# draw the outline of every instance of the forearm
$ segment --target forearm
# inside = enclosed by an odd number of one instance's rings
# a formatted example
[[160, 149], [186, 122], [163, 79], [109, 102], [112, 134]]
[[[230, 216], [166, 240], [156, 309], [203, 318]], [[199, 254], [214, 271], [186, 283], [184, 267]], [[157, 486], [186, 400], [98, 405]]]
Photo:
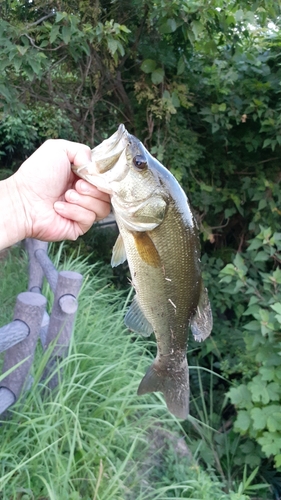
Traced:
[[10, 246], [27, 237], [26, 230], [26, 215], [25, 210], [16, 185], [15, 177], [11, 175], [11, 177], [0, 182], [0, 250]]

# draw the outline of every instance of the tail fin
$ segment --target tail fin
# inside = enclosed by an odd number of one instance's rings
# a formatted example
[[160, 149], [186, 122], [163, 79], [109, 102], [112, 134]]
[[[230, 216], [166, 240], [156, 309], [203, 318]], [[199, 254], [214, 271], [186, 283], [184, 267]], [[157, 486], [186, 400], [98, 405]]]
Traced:
[[186, 419], [189, 413], [189, 378], [188, 367], [186, 358], [183, 359], [180, 367], [176, 367], [177, 370], [172, 368], [168, 369], [159, 368], [159, 363], [156, 358], [153, 364], [149, 367], [138, 388], [138, 395], [142, 395], [147, 393], [159, 391], [163, 393], [167, 406], [170, 412], [177, 417], [182, 419]]

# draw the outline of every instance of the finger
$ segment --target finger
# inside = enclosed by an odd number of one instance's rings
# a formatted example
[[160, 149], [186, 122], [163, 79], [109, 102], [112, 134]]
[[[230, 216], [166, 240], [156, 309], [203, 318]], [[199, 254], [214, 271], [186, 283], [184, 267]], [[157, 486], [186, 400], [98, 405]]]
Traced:
[[110, 205], [108, 201], [104, 201], [100, 199], [94, 198], [93, 196], [81, 195], [75, 190], [68, 190], [65, 194], [65, 200], [70, 203], [95, 212], [97, 219], [102, 219], [108, 215], [110, 211]]
[[91, 161], [91, 149], [87, 146], [83, 144], [65, 140], [61, 139], [56, 140], [58, 141], [66, 153], [70, 162], [71, 163], [77, 166], [83, 165], [88, 162]]
[[75, 190], [76, 188], [77, 192], [83, 195], [88, 195], [93, 197], [107, 202], [110, 203], [110, 197], [108, 194], [98, 190], [98, 188], [91, 184], [81, 179], [77, 181], [75, 185]]
[[89, 230], [96, 220], [96, 213], [91, 210], [88, 210], [80, 206], [64, 202], [57, 202], [54, 204], [54, 208], [57, 213], [66, 219], [78, 224], [82, 232], [84, 233]]

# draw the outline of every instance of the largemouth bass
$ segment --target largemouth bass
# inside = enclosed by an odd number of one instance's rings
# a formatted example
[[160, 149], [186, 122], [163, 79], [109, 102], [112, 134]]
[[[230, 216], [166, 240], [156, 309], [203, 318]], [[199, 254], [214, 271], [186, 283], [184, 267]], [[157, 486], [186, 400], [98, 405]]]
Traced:
[[125, 323], [128, 328], [143, 335], [149, 335], [154, 332], [157, 343], [157, 356], [139, 385], [138, 394], [162, 391], [169, 411], [179, 418], [185, 419], [189, 412], [189, 376], [186, 356], [189, 326], [196, 340], [202, 341], [210, 334], [212, 327], [212, 315], [207, 293], [202, 281], [200, 263], [200, 246], [197, 225], [186, 195], [172, 174], [150, 154], [141, 142], [120, 125], [117, 132], [92, 150], [92, 162], [88, 164], [74, 169], [75, 173], [96, 186], [101, 190], [111, 194], [111, 200], [120, 234], [113, 249], [112, 258], [112, 266], [117, 266], [127, 259], [130, 270], [132, 283], [136, 294], [125, 317]]

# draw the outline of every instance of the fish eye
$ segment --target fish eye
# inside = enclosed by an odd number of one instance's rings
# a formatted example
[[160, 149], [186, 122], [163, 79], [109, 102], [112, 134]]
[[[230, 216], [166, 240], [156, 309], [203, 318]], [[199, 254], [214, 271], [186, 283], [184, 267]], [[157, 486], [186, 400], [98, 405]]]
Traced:
[[133, 163], [135, 167], [139, 170], [145, 170], [143, 169], [147, 168], [147, 162], [144, 156], [142, 155], [136, 155], [133, 159]]

